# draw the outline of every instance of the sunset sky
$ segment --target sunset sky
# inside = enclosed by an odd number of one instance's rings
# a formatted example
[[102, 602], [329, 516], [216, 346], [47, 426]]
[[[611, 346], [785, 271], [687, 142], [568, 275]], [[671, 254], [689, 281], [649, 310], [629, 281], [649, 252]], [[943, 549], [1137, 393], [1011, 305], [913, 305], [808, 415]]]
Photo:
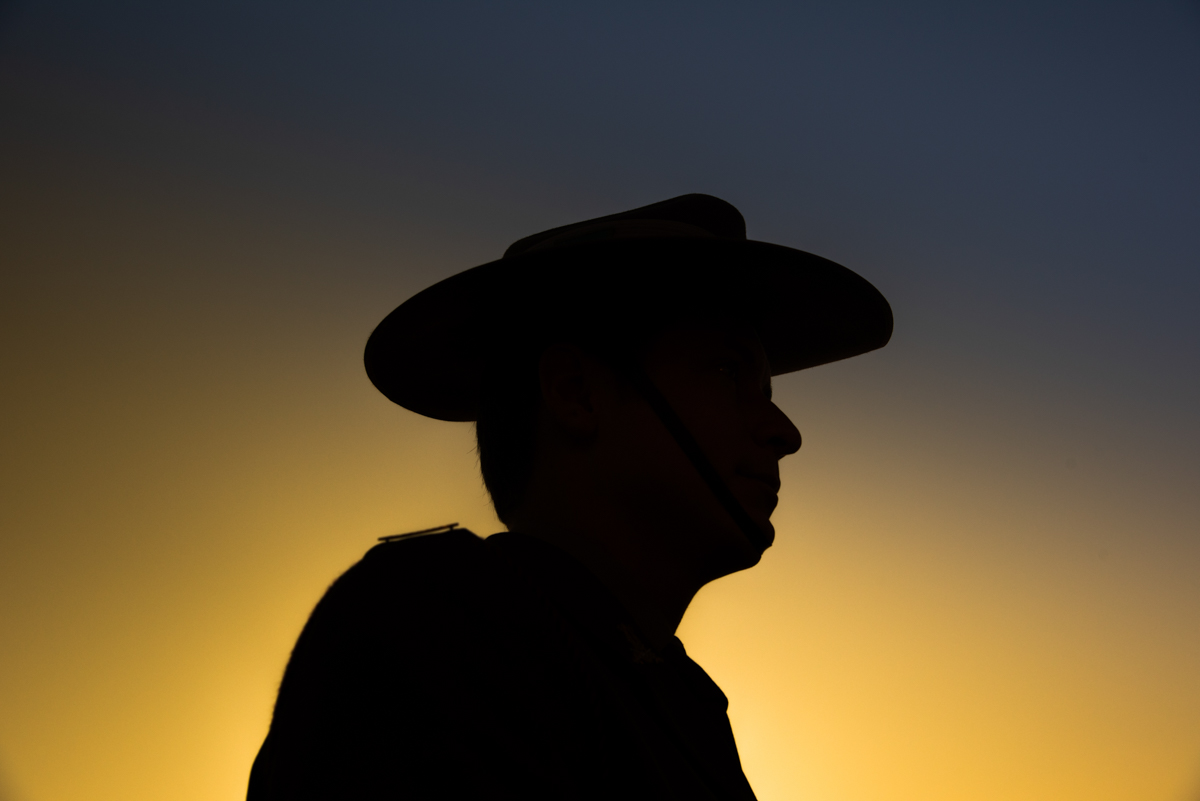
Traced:
[[776, 543], [759, 566], [705, 588], [678, 632], [690, 653], [724, 689], [747, 776], [762, 801], [1200, 801], [1200, 4], [1193, 2], [823, 2], [800, 3], [114, 2], [0, 3], [0, 801], [233, 801], [242, 797], [291, 645], [323, 589], [382, 535], [457, 521], [484, 535], [499, 529], [479, 479], [471, 426], [420, 419], [375, 392], [361, 366], [369, 331], [394, 306], [434, 281], [499, 256], [512, 240], [548, 228], [694, 191], [718, 195], [744, 212], [750, 237], [815, 252], [863, 274], [891, 300], [897, 327], [887, 349], [776, 380], [776, 400], [804, 433], [803, 450], [784, 460]]

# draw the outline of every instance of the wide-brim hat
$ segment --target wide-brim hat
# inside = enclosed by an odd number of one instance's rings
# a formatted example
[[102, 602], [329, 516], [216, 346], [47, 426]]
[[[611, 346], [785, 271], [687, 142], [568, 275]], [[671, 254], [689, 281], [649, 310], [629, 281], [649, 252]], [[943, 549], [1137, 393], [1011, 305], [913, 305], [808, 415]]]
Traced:
[[403, 302], [378, 325], [367, 342], [364, 359], [369, 379], [387, 398], [419, 414], [451, 422], [476, 420], [481, 388], [492, 365], [517, 350], [584, 328], [618, 331], [625, 320], [685, 314], [689, 306], [724, 305], [753, 326], [762, 342], [774, 376], [854, 356], [885, 346], [891, 335], [894, 320], [887, 300], [868, 281], [841, 265], [803, 251], [746, 238], [744, 218], [734, 206], [713, 196], [692, 194], [608, 216], [560, 227], [519, 240], [499, 259], [449, 277]]

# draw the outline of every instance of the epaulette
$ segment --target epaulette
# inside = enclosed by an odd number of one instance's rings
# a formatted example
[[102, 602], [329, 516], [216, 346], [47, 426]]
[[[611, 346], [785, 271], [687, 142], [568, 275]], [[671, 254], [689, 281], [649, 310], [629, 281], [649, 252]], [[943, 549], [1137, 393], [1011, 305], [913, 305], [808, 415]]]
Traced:
[[389, 543], [402, 541], [435, 534], [448, 532], [458, 528], [458, 522], [421, 530], [379, 537], [378, 540], [383, 543]]

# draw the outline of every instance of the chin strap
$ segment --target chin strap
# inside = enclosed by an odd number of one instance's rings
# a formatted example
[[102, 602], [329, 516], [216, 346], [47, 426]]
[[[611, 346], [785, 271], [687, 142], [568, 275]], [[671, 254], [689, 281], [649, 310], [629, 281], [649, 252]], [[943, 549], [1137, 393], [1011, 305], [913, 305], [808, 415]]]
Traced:
[[627, 364], [622, 372], [648, 404], [671, 435], [723, 507], [751, 543], [762, 551], [771, 545], [763, 530], [753, 521], [708, 459], [690, 432], [647, 374], [636, 365]]

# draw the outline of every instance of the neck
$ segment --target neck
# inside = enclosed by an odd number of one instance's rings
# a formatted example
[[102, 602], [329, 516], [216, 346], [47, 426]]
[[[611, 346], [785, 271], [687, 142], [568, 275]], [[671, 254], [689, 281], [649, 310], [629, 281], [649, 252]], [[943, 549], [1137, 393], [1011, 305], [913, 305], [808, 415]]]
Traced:
[[659, 553], [667, 546], [619, 521], [595, 514], [572, 517], [544, 513], [535, 515], [512, 515], [512, 528], [563, 550], [587, 568], [617, 599], [629, 614], [647, 644], [657, 649], [668, 643], [674, 635], [690, 602], [703, 583], [689, 576], [677, 553]]

